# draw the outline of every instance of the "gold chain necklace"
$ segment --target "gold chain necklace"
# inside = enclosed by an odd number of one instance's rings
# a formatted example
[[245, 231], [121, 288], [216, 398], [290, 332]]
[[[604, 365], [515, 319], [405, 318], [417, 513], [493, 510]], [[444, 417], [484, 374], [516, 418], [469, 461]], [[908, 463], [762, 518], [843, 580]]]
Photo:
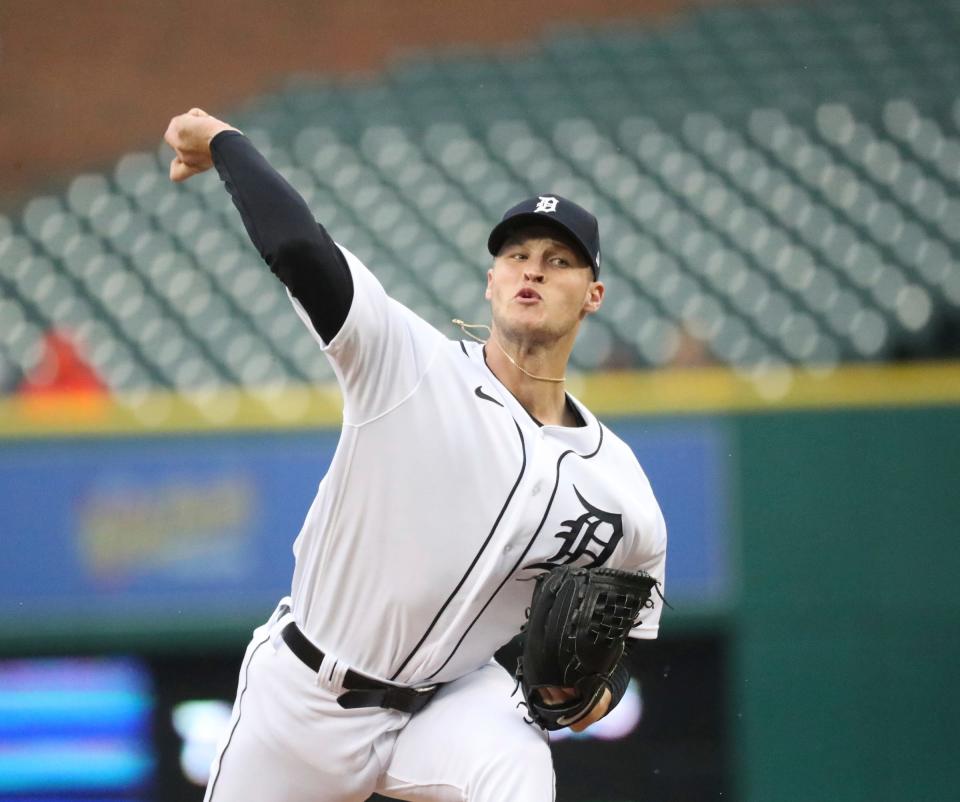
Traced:
[[[452, 323], [458, 326], [465, 335], [483, 344], [487, 343], [492, 339], [495, 344], [507, 359], [521, 372], [528, 377], [535, 380], [556, 383], [562, 383], [566, 381], [566, 376], [559, 378], [540, 376], [529, 372], [522, 367], [517, 362], [500, 344], [498, 340], [492, 337], [492, 332], [491, 327], [485, 324], [468, 324], [459, 319], [453, 319]], [[472, 333], [469, 329], [486, 329], [490, 336], [486, 341]]]

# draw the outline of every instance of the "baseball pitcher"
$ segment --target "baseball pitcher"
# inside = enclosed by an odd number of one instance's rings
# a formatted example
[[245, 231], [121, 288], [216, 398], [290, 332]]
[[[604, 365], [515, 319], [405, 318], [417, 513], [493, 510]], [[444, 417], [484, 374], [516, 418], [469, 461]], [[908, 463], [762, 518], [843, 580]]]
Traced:
[[[598, 226], [593, 215], [560, 195], [542, 194], [511, 207], [491, 231], [485, 294], [492, 316], [487, 338], [450, 339], [387, 294], [372, 272], [316, 222], [305, 202], [240, 132], [198, 109], [172, 118], [164, 138], [174, 151], [169, 177], [178, 182], [215, 167], [258, 252], [288, 292], [291, 304], [334, 368], [343, 396], [343, 424], [337, 449], [293, 546], [296, 561], [290, 594], [254, 633], [242, 664], [232, 719], [212, 769], [205, 802], [360, 802], [375, 792], [402, 800], [552, 802], [555, 785], [547, 732], [565, 725], [580, 731], [613, 709], [627, 686], [624, 643], [658, 635], [666, 552], [666, 526], [649, 482], [630, 449], [564, 388], [565, 371], [581, 323], [604, 299]], [[491, 659], [496, 650], [523, 631], [523, 656], [514, 676]]]

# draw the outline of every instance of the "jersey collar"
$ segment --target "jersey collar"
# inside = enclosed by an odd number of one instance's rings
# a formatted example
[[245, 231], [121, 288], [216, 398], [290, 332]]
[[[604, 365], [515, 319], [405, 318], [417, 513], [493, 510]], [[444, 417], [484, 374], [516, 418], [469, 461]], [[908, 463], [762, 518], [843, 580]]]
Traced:
[[521, 404], [512, 393], [497, 377], [485, 362], [482, 343], [461, 341], [470, 359], [482, 367], [506, 408], [525, 431], [536, 431], [540, 437], [553, 439], [562, 442], [579, 454], [584, 455], [595, 452], [601, 441], [600, 423], [585, 405], [567, 391], [567, 397], [579, 412], [585, 422], [585, 426], [573, 427], [539, 424]]

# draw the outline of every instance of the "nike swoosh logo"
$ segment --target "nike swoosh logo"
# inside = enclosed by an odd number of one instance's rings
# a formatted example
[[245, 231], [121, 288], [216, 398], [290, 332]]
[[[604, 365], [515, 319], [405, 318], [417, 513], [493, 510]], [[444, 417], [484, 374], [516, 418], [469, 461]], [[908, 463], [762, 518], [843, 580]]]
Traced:
[[504, 406], [503, 404], [494, 398], [487, 394], [482, 390], [482, 385], [478, 385], [475, 389], [475, 395], [479, 398], [489, 401], [502, 407]]

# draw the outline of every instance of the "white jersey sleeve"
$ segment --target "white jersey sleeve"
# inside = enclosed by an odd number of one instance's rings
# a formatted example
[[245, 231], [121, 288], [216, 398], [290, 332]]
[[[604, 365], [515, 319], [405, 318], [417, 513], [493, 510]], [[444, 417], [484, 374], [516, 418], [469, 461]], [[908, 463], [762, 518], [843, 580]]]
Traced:
[[338, 244], [352, 275], [354, 292], [350, 309], [341, 328], [329, 343], [325, 343], [315, 330], [305, 309], [291, 294], [291, 300], [298, 315], [311, 332], [333, 365], [344, 399], [343, 422], [348, 425], [361, 425], [382, 415], [400, 404], [414, 392], [441, 344], [447, 340], [438, 331], [403, 305], [388, 296], [380, 282], [356, 256]]

